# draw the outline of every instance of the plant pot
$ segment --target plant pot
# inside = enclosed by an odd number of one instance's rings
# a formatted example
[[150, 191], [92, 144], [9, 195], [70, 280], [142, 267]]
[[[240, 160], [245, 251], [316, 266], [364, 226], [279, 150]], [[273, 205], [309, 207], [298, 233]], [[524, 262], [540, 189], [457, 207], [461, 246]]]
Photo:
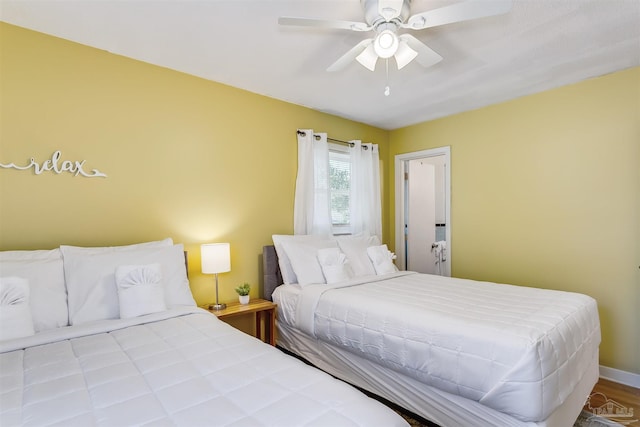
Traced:
[[250, 295], [239, 295], [239, 300], [240, 304], [241, 304], [245, 305], [249, 303], [250, 299]]

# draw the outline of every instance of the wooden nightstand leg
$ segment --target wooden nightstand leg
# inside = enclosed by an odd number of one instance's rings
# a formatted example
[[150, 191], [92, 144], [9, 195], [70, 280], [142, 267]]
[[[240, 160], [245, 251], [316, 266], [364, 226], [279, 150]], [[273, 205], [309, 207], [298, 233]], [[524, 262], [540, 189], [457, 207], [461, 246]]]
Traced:
[[262, 313], [264, 313], [260, 311], [255, 313], [255, 319], [256, 337], [259, 339], [264, 341], [262, 335]]
[[[277, 345], [276, 344], [275, 339], [275, 309], [270, 309], [272, 310], [268, 310], [269, 319], [268, 326], [268, 331], [265, 331], [268, 339], [268, 342], [273, 346]], [[267, 322], [265, 322], [265, 328], [267, 328]]]

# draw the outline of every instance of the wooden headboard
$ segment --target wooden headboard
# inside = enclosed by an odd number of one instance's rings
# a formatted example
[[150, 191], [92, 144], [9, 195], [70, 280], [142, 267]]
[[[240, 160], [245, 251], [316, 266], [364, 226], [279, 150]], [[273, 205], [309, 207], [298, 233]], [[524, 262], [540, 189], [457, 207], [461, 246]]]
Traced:
[[263, 291], [263, 298], [272, 302], [272, 295], [275, 289], [283, 283], [281, 272], [279, 266], [277, 254], [273, 245], [268, 245], [263, 247], [263, 272], [264, 276]]

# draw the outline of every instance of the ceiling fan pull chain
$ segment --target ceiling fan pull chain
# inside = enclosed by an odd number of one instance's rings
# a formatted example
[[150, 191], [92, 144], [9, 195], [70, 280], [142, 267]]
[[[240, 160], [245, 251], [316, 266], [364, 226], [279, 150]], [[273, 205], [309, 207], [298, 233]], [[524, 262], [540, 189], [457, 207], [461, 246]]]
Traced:
[[384, 94], [385, 96], [389, 96], [390, 95], [389, 78], [389, 69], [388, 64], [389, 62], [388, 57], [385, 61], [386, 81], [386, 86], [384, 90]]

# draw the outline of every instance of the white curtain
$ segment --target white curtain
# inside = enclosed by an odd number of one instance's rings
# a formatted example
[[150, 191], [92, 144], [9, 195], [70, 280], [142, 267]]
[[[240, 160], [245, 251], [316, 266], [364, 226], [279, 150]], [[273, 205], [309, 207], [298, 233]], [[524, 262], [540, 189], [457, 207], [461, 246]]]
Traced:
[[320, 133], [314, 134], [313, 130], [306, 129], [298, 131], [298, 170], [296, 182], [294, 209], [294, 234], [317, 234], [326, 235], [332, 233], [332, 226], [330, 206], [329, 181], [329, 152], [326, 133]]
[[[332, 234], [332, 227], [329, 182], [329, 150], [326, 133], [315, 133], [308, 128], [298, 132], [298, 172], [296, 182], [294, 210], [294, 234], [308, 234], [325, 235]], [[381, 202], [378, 146], [370, 143], [363, 144], [357, 139], [349, 149], [351, 164], [350, 208], [351, 234], [363, 233], [371, 236], [376, 235], [382, 241]]]
[[354, 140], [350, 152], [352, 169], [351, 176], [350, 206], [352, 234], [364, 233], [372, 236], [377, 235], [382, 242], [381, 201], [378, 145], [367, 143], [363, 144], [358, 140]]

